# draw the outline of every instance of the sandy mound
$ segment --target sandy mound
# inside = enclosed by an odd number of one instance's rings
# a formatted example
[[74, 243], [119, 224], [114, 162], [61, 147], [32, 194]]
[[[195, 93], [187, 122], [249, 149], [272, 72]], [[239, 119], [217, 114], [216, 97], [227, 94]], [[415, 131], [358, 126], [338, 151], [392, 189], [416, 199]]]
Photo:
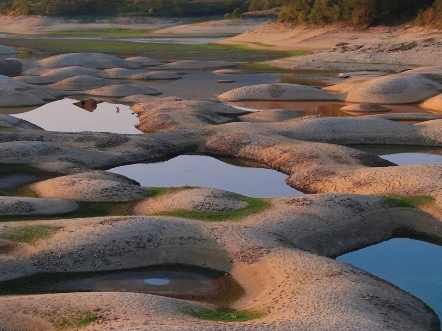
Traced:
[[40, 105], [45, 103], [45, 100], [54, 100], [65, 95], [65, 93], [46, 87], [40, 87], [16, 81], [10, 77], [4, 76], [0, 76], [0, 107], [10, 107], [25, 106]]
[[72, 66], [81, 66], [94, 68], [101, 69], [105, 69], [119, 67], [126, 67], [125, 61], [115, 56], [107, 54], [99, 53], [69, 53], [60, 55], [52, 56], [36, 62], [36, 65], [43, 67], [50, 68], [56, 68]]
[[43, 130], [43, 129], [36, 125], [25, 120], [21, 119], [8, 115], [4, 114], [0, 114], [0, 125], [12, 126], [13, 127], [26, 129], [33, 130]]
[[244, 122], [280, 122], [288, 120], [301, 117], [302, 115], [297, 112], [292, 110], [282, 109], [273, 109], [271, 110], [267, 110], [263, 111], [255, 112], [245, 115], [239, 117], [240, 120]]
[[151, 72], [135, 74], [129, 77], [129, 79], [140, 80], [173, 80], [180, 79], [183, 77], [181, 76], [171, 72], [159, 71], [153, 71]]
[[334, 143], [347, 145], [368, 143], [373, 144], [402, 144], [418, 145], [428, 143], [428, 139], [422, 135], [421, 126], [409, 125], [387, 120], [373, 116], [363, 116], [359, 117], [304, 117], [285, 122], [272, 124], [275, 132], [279, 132], [291, 138], [310, 141], [325, 141]]
[[77, 210], [79, 207], [75, 202], [69, 201], [49, 199], [28, 198], [22, 197], [14, 197], [4, 196], [0, 198], [0, 211], [1, 215], [16, 215], [14, 216], [23, 215], [41, 215], [58, 214], [71, 212]]
[[440, 94], [428, 99], [421, 104], [420, 105], [421, 108], [433, 111], [442, 112], [442, 94]]
[[124, 97], [119, 99], [118, 102], [125, 103], [140, 103], [148, 101], [152, 101], [153, 98], [151, 96], [147, 95], [129, 95], [131, 96]]
[[442, 86], [442, 69], [438, 67], [428, 67], [404, 72], [399, 74], [378, 77], [354, 86], [354, 88], [349, 89], [345, 101], [352, 102], [381, 103], [390, 104], [410, 103], [419, 102], [435, 95]]
[[19, 52], [14, 49], [3, 45], [0, 45], [0, 54], [16, 54]]
[[260, 84], [262, 85], [246, 86], [232, 90], [220, 95], [218, 98], [223, 101], [232, 101], [255, 100], [277, 100], [281, 101], [300, 100], [304, 100], [308, 101], [313, 100], [337, 100], [342, 99], [342, 95], [328, 93], [317, 89], [313, 87], [295, 84]]
[[357, 104], [345, 106], [339, 109], [342, 111], [351, 113], [354, 112], [361, 112], [365, 113], [378, 112], [388, 112], [392, 110], [390, 109], [377, 104], [363, 103], [361, 104]]
[[324, 192], [374, 194], [380, 195], [391, 194], [413, 196], [413, 195], [436, 196], [441, 191], [442, 187], [441, 175], [442, 171], [442, 166], [438, 165], [413, 165], [409, 166], [400, 166], [384, 168], [369, 168], [359, 169], [352, 171], [343, 171], [323, 177], [320, 181], [310, 180], [308, 183], [305, 178], [301, 178], [294, 172], [287, 181], [290, 185], [294, 185], [308, 192], [315, 192], [319, 193]]
[[115, 201], [129, 201], [144, 198], [146, 190], [136, 185], [131, 181], [121, 176], [115, 174], [104, 172], [90, 172], [60, 177], [36, 183], [29, 187], [41, 197], [73, 200], [80, 201], [105, 201], [110, 202]]
[[384, 76], [389, 74], [388, 72], [380, 71], [356, 71], [354, 72], [347, 72], [338, 74], [337, 78], [341, 78], [360, 77], [373, 77]]
[[0, 107], [10, 107], [31, 106], [42, 105], [46, 103], [43, 99], [30, 94], [13, 91], [9, 89], [5, 91], [5, 88], [0, 90]]
[[0, 75], [13, 76], [21, 72], [23, 67], [21, 62], [17, 60], [13, 59], [3, 59], [5, 60], [0, 60]]
[[38, 76], [42, 75], [47, 72], [54, 69], [49, 68], [39, 67], [32, 67], [21, 72], [22, 75], [29, 76]]
[[[264, 312], [264, 316], [250, 321], [229, 323], [226, 329], [237, 331], [246, 329], [288, 331], [293, 329], [323, 331], [385, 330], [424, 331], [437, 330], [438, 320], [434, 312], [421, 301], [387, 282], [349, 265], [336, 261], [334, 257], [353, 250], [390, 239], [396, 230], [408, 226], [425, 232], [431, 229], [441, 237], [440, 222], [415, 209], [391, 208], [384, 206], [382, 198], [352, 195], [337, 195], [329, 194], [272, 199], [272, 207], [261, 213], [245, 218], [240, 222], [227, 222], [217, 223], [161, 217], [108, 217], [84, 220], [43, 222], [65, 227], [32, 256], [32, 261], [37, 270], [55, 271], [110, 270], [167, 263], [179, 263], [222, 270], [232, 275], [245, 289], [246, 295], [231, 306], [238, 310], [246, 309]], [[214, 308], [206, 304], [138, 293], [101, 292], [97, 293], [77, 293], [7, 296], [0, 297], [0, 311], [14, 311], [12, 315], [32, 311], [34, 316], [46, 319], [50, 316], [65, 317], [77, 311], [95, 311], [100, 318], [87, 328], [130, 330], [150, 328], [153, 324], [155, 330], [196, 330], [219, 330], [221, 323], [201, 320], [182, 314], [183, 307], [202, 308]], [[35, 270], [27, 270], [30, 276]]]
[[146, 199], [135, 207], [135, 214], [147, 215], [165, 211], [190, 210], [188, 211], [214, 211], [237, 210], [242, 209], [248, 206], [247, 202], [239, 200], [230, 193], [222, 190], [207, 188], [196, 188], [192, 189], [185, 189], [172, 193], [160, 196], [156, 198]]
[[157, 71], [147, 72], [143, 70], [137, 70], [121, 68], [114, 68], [110, 69], [103, 70], [99, 77], [108, 78], [122, 79], [145, 80], [168, 80], [181, 79], [182, 77], [173, 73], [169, 72], [161, 71]]
[[154, 66], [163, 65], [164, 63], [154, 59], [147, 57], [138, 56], [134, 57], [130, 57], [124, 60], [130, 68], [143, 67], [150, 67]]
[[[0, 158], [2, 162], [11, 164], [18, 163], [24, 163], [40, 165], [42, 163], [54, 162], [55, 168], [50, 171], [59, 171], [62, 165], [58, 162], [67, 162], [81, 169], [85, 167], [94, 168], [110, 166], [121, 163], [120, 159], [116, 156], [99, 151], [93, 150], [82, 149], [64, 146], [60, 144], [47, 142], [33, 141], [13, 141], [9, 142], [0, 143]], [[31, 136], [36, 134], [30, 131]], [[72, 140], [72, 136], [69, 138]]]
[[238, 74], [242, 73], [242, 70], [232, 69], [219, 69], [212, 72], [215, 74], [226, 75], [236, 74]]
[[79, 66], [71, 66], [67, 67], [53, 69], [47, 69], [37, 68], [29, 70], [23, 72], [23, 76], [14, 77], [15, 80], [26, 83], [33, 84], [52, 84], [64, 79], [73, 77], [81, 75], [84, 76], [99, 76], [100, 70]]
[[19, 76], [12, 78], [15, 80], [19, 82], [23, 82], [23, 83], [40, 85], [41, 84], [50, 84], [58, 82], [60, 79], [54, 77], [34, 76]]
[[186, 70], [207, 69], [218, 68], [229, 67], [234, 66], [240, 64], [239, 62], [219, 61], [206, 61], [186, 60], [182, 60], [184, 61], [179, 61], [166, 64], [157, 66], [155, 69], [158, 70]]
[[84, 92], [85, 94], [95, 96], [100, 96], [117, 97], [119, 98], [134, 95], [138, 95], [142, 94], [147, 95], [158, 95], [162, 93], [155, 89], [148, 87], [144, 85], [132, 84], [121, 84], [119, 85], [110, 85], [85, 91]]
[[347, 92], [355, 88], [361, 84], [370, 80], [374, 78], [372, 77], [353, 77], [346, 79], [336, 84], [329, 86], [323, 87], [322, 90], [330, 92], [342, 93]]
[[[256, 123], [232, 123], [225, 126], [224, 131], [210, 136], [206, 141], [205, 146], [206, 152], [232, 156], [255, 161], [287, 174], [295, 174], [306, 182], [316, 180], [320, 182], [322, 177], [326, 177], [331, 173], [345, 169], [354, 169], [366, 167], [387, 167], [394, 164], [379, 157], [361, 152], [347, 147], [322, 143], [318, 143], [302, 141], [296, 141], [274, 135], [266, 135], [261, 132], [253, 133], [248, 132], [241, 128], [244, 124], [258, 125]], [[292, 186], [304, 192], [305, 184], [299, 186], [297, 182], [291, 182]], [[288, 135], [291, 131], [287, 130], [284, 134]]]
[[426, 121], [438, 119], [441, 119], [442, 117], [441, 115], [432, 113], [389, 113], [391, 114], [386, 114], [366, 115], [368, 116], [386, 119], [388, 120], [399, 121]]
[[68, 78], [51, 85], [51, 87], [58, 89], [70, 91], [82, 91], [92, 89], [96, 89], [102, 87], [116, 84], [116, 82], [111, 80], [90, 76], [78, 76], [74, 77]]
[[209, 125], [219, 124], [231, 122], [236, 117], [248, 112], [246, 112], [218, 102], [205, 100], [189, 100], [171, 97], [139, 103], [134, 105], [130, 108], [139, 115], [139, 123], [135, 126], [143, 132], [150, 133], [164, 131], [171, 131], [178, 130], [190, 127], [199, 127]]

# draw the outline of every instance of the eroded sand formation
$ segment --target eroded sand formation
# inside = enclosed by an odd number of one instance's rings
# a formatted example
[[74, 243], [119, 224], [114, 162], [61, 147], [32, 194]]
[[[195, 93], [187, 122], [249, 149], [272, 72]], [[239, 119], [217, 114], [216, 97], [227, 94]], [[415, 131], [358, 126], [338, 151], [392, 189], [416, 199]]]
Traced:
[[[213, 100], [188, 100], [172, 97], [151, 99], [136, 88], [133, 93], [112, 93], [135, 103], [132, 107], [139, 117], [138, 129], [147, 134], [131, 135], [83, 132], [79, 133], [49, 132], [7, 115], [0, 116], [0, 169], [13, 166], [29, 167], [37, 178], [24, 185], [9, 186], [0, 197], [0, 253], [0, 282], [45, 272], [73, 272], [123, 269], [166, 264], [183, 264], [220, 270], [233, 276], [244, 289], [244, 295], [229, 306], [232, 314], [248, 311], [259, 312], [253, 320], [227, 324], [199, 319], [188, 314], [188, 310], [217, 309], [215, 304], [140, 293], [108, 292], [44, 294], [0, 296], [0, 323], [2, 330], [55, 330], [59, 319], [90, 311], [98, 317], [80, 330], [108, 329], [129, 330], [400, 330], [440, 330], [440, 322], [434, 311], [418, 299], [385, 281], [353, 267], [334, 260], [336, 256], [401, 235], [417, 236], [435, 241], [442, 239], [441, 207], [442, 166], [398, 166], [379, 157], [342, 145], [363, 144], [398, 144], [442, 147], [442, 120], [437, 119], [413, 125], [394, 122], [390, 114], [346, 118], [304, 117], [294, 111], [280, 110], [253, 114]], [[254, 161], [289, 175], [286, 183], [311, 195], [269, 199], [252, 199], [216, 189], [185, 187], [176, 189], [143, 187], [130, 179], [103, 171], [121, 165], [152, 161], [189, 152], [230, 156]], [[104, 69], [120, 68], [118, 74], [153, 64], [145, 59], [122, 60], [111, 56], [88, 55], [84, 57], [69, 55], [39, 61], [37, 70], [27, 73], [27, 77], [59, 76], [61, 81], [70, 70], [54, 72], [47, 69], [69, 66], [83, 66], [96, 71], [98, 80]], [[382, 92], [394, 100], [400, 100], [416, 82], [429, 97], [439, 85], [439, 71], [432, 67], [430, 77], [425, 70], [378, 78], [366, 77], [354, 90], [361, 91], [372, 80], [381, 80], [392, 89]], [[17, 242], [9, 234], [27, 226], [43, 226], [52, 229], [50, 235], [30, 243]], [[277, 98], [285, 93], [272, 93], [287, 86], [275, 85], [245, 89], [228, 94]], [[426, 195], [433, 201], [418, 208], [404, 207], [396, 196]], [[306, 100], [316, 93], [327, 98], [334, 93], [299, 86], [293, 86]], [[224, 221], [203, 222], [198, 216], [181, 216], [175, 212], [187, 212], [191, 215], [228, 215]], [[164, 65], [161, 69], [196, 67], [196, 63], [179, 63], [175, 65]], [[380, 98], [378, 90], [366, 88], [365, 92]], [[131, 85], [118, 84], [98, 88], [109, 89]], [[121, 209], [112, 216], [107, 211], [117, 207]], [[13, 180], [0, 172], [2, 182]], [[212, 63], [200, 63], [200, 67], [212, 67]], [[107, 206], [102, 216], [95, 211]], [[44, 208], [52, 212], [38, 216]], [[253, 203], [260, 203], [258, 210], [252, 208]], [[26, 84], [10, 79], [11, 84]], [[161, 65], [153, 62], [157, 71]]]

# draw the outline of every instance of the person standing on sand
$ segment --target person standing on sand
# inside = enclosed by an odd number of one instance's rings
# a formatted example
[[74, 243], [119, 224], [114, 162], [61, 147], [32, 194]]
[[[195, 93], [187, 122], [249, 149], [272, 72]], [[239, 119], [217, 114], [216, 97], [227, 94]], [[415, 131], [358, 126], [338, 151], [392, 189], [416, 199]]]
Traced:
[[120, 112], [120, 108], [118, 107], [116, 107], [116, 113], [119, 113]]

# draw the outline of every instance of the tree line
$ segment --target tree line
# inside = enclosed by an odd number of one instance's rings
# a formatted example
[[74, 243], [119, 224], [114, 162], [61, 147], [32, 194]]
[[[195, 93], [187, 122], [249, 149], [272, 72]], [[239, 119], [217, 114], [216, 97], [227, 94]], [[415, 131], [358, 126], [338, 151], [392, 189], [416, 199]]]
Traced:
[[122, 14], [168, 16], [194, 16], [223, 15], [239, 7], [243, 11], [247, 11], [251, 0], [143, 0], [0, 0], [0, 14], [7, 15], [37, 15], [60, 16], [95, 15], [109, 15]]
[[441, 17], [442, 11], [442, 0], [334, 0], [284, 0], [284, 5], [278, 17], [282, 21], [296, 22], [307, 24], [320, 25], [334, 23], [342, 23], [350, 25], [365, 26], [369, 26], [377, 24], [389, 24], [393, 25], [416, 19], [416, 23], [423, 25], [431, 23], [437, 24]]
[[123, 14], [164, 16], [191, 16], [226, 15], [226, 17], [240, 17], [242, 12], [251, 11], [259, 11], [282, 6], [278, 19], [283, 22], [296, 22], [302, 24], [320, 25], [334, 23], [361, 26], [369, 26], [377, 24], [397, 24], [413, 20], [419, 25], [429, 25], [442, 27], [442, 0], [0, 0], [0, 14], [9, 15], [57, 15], [61, 16], [78, 15], [108, 15]]

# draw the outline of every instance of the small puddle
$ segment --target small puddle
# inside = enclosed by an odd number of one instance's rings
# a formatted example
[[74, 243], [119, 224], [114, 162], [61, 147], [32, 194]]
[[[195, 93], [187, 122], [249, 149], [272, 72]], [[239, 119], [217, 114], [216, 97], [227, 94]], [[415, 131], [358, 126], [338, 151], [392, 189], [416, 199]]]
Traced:
[[113, 104], [105, 102], [96, 104], [96, 109], [83, 109], [75, 105], [79, 101], [72, 99], [67, 98], [52, 102], [33, 110], [18, 114], [14, 114], [14, 117], [21, 118], [39, 126], [46, 130], [52, 131], [73, 132], [91, 131], [94, 132], [107, 132], [127, 134], [140, 134], [142, 133], [133, 126], [138, 122], [138, 118], [133, 113], [128, 106], [120, 104]]
[[[109, 171], [123, 175], [139, 182], [142, 186], [155, 187], [169, 187], [196, 186], [216, 188], [232, 192], [251, 197], [262, 198], [271, 198], [292, 195], [298, 195], [302, 193], [285, 184], [286, 175], [271, 169], [252, 167], [246, 162], [238, 166], [238, 162], [234, 165], [223, 162], [213, 157], [197, 155], [181, 155], [164, 162], [145, 164], [136, 164], [118, 167], [109, 170]], [[234, 162], [233, 158], [223, 158], [223, 160], [230, 159]]]
[[165, 278], [148, 278], [144, 280], [145, 283], [149, 285], [153, 285], [158, 286], [166, 285], [170, 284], [170, 280]]
[[407, 165], [430, 164], [442, 164], [442, 155], [437, 155], [422, 153], [396, 153], [398, 154], [380, 155], [380, 157], [386, 160], [390, 161], [399, 165]]
[[393, 239], [338, 257], [338, 261], [349, 263], [357, 267], [388, 281], [419, 298], [435, 310], [442, 320], [442, 247], [424, 242], [410, 239], [401, 238]]
[[128, 292], [152, 294], [184, 299], [209, 302], [222, 306], [226, 306], [238, 299], [244, 294], [243, 288], [230, 274], [212, 269], [182, 265], [161, 265], [125, 270], [102, 271], [96, 272], [56, 273], [46, 273], [0, 282], [0, 295], [23, 294], [67, 293], [80, 292]]
[[442, 148], [440, 147], [417, 146], [395, 145], [350, 145], [349, 147], [360, 150], [367, 153], [379, 156], [384, 159], [400, 165], [436, 164], [442, 164]]

